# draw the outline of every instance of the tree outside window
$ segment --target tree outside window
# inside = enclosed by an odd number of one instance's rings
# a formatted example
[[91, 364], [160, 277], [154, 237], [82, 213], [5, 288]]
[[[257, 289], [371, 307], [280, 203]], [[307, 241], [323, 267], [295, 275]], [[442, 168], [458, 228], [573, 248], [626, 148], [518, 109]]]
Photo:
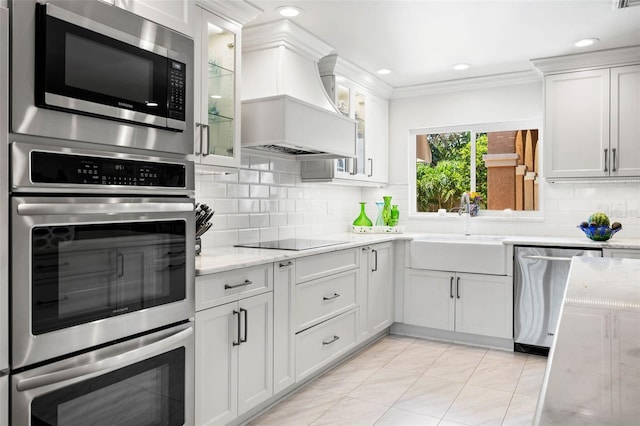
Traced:
[[474, 130], [450, 132], [418, 133], [415, 138], [416, 148], [416, 212], [435, 212], [439, 209], [450, 211], [458, 211], [460, 204], [460, 200], [464, 192], [478, 193], [480, 209], [501, 210], [505, 209], [520, 210], [537, 210], [538, 190], [536, 182], [537, 170], [536, 152], [538, 135], [537, 129], [493, 132], [485, 132]]

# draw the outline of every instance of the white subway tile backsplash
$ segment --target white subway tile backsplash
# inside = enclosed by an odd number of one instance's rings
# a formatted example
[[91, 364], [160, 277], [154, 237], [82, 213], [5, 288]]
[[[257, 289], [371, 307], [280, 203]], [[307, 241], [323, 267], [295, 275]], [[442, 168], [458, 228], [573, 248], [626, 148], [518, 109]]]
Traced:
[[240, 170], [238, 174], [239, 176], [239, 182], [242, 183], [259, 183], [260, 181], [260, 172], [255, 170]]
[[259, 200], [255, 199], [251, 199], [247, 198], [248, 199], [238, 199], [238, 213], [256, 213], [260, 212], [260, 207]]
[[259, 237], [260, 241], [268, 241], [277, 240], [281, 237], [279, 237], [279, 233], [277, 228], [260, 228], [259, 233]]
[[296, 201], [294, 200], [289, 199], [285, 199], [283, 200], [278, 200], [278, 210], [281, 212], [293, 212], [295, 211]]
[[250, 156], [249, 160], [250, 166], [251, 169], [260, 170], [270, 170], [271, 166], [271, 159], [267, 157], [255, 156]]
[[238, 243], [242, 244], [245, 243], [250, 243], [260, 241], [260, 234], [258, 228], [252, 228], [246, 229], [238, 230]]
[[223, 199], [221, 198], [219, 199], [215, 199], [210, 203], [206, 203], [218, 214], [227, 214], [238, 213], [238, 199], [227, 198]]
[[266, 185], [257, 185], [251, 184], [249, 188], [250, 192], [249, 191], [249, 196], [252, 198], [269, 198], [270, 196], [270, 187]]
[[230, 229], [241, 229], [250, 227], [250, 216], [247, 214], [238, 214], [236, 215], [229, 215], [227, 218], [227, 224]]
[[227, 174], [223, 174], [215, 175], [214, 178], [215, 181], [220, 182], [229, 183], [238, 182], [239, 178], [238, 173], [231, 173]]
[[277, 179], [278, 175], [275, 173], [271, 172], [261, 171], [259, 175], [259, 183], [263, 184], [264, 185], [273, 185], [278, 183]]
[[299, 180], [299, 175], [297, 175], [289, 173], [280, 173], [279, 176], [279, 184], [283, 186], [293, 186], [297, 184]]
[[288, 224], [287, 220], [289, 216], [285, 213], [275, 213], [269, 215], [269, 226], [274, 227], [282, 227], [287, 225]]
[[279, 201], [277, 200], [267, 200], [261, 199], [260, 202], [260, 211], [263, 212], [272, 212], [270, 213], [278, 212]]
[[262, 228], [269, 227], [270, 225], [270, 215], [268, 214], [251, 214], [250, 217], [250, 227], [253, 228]]
[[288, 194], [287, 188], [274, 186], [270, 186], [270, 198], [275, 199], [282, 199], [287, 198], [287, 194]]
[[299, 187], [294, 187], [292, 188], [288, 188], [287, 193], [288, 198], [295, 199], [301, 199], [305, 197], [305, 188]]
[[227, 196], [230, 198], [249, 198], [249, 184], [227, 184]]
[[201, 182], [196, 190], [200, 197], [213, 198], [223, 198], [227, 196], [227, 184], [223, 183], [211, 181], [205, 181]]

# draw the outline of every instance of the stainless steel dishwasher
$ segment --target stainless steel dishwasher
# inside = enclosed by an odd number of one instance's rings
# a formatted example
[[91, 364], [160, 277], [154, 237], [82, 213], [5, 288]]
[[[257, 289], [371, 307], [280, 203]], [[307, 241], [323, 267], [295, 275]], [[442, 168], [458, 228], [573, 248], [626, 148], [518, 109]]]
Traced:
[[555, 332], [564, 295], [571, 259], [574, 256], [602, 257], [602, 249], [517, 246], [514, 251], [514, 350], [520, 352], [533, 353], [547, 356]]

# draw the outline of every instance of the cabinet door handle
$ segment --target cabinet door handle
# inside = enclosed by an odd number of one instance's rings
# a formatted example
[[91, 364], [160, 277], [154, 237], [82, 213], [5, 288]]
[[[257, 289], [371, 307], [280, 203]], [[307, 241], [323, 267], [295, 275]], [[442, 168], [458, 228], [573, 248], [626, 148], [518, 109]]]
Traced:
[[608, 172], [608, 149], [605, 148], [604, 151], [604, 171], [607, 172]]
[[281, 268], [283, 268], [291, 266], [294, 263], [291, 261], [289, 261], [285, 263], [280, 263], [279, 266]]
[[241, 344], [241, 338], [240, 334], [241, 324], [240, 312], [235, 310], [233, 310], [233, 316], [237, 315], [237, 335], [236, 333], [237, 340], [232, 342], [232, 346], [237, 346]]
[[[248, 312], [245, 308], [240, 308], [240, 313], [244, 313], [244, 338], [239, 338], [240, 343], [242, 343], [247, 342], [248, 332]], [[240, 322], [239, 320], [239, 324], [240, 326]]]
[[339, 336], [335, 335], [331, 338], [332, 339], [326, 340], [322, 342], [323, 346], [325, 345], [329, 345], [339, 340], [340, 338]]
[[[210, 155], [209, 148], [210, 128], [210, 126], [205, 124], [201, 124], [202, 128], [206, 129], [206, 138], [204, 138], [204, 142], [206, 142], [202, 145], [206, 148], [202, 148], [202, 156], [206, 156]], [[201, 137], [201, 141], [203, 140]]]
[[616, 162], [616, 148], [612, 148], [612, 172], [616, 172], [617, 171]]
[[454, 278], [452, 275], [450, 278], [450, 298], [454, 299], [453, 290], [453, 284]]
[[334, 292], [334, 294], [333, 295], [328, 297], [326, 296], [323, 297], [323, 300], [326, 301], [335, 299], [341, 296], [340, 295], [340, 294]]
[[252, 281], [251, 281], [247, 279], [243, 282], [238, 284], [230, 285], [232, 284], [225, 284], [224, 288], [227, 289], [232, 289], [247, 286], [252, 284]]
[[202, 142], [203, 144], [202, 135], [202, 124], [196, 122], [195, 125], [197, 130], [199, 129], [200, 136], [199, 141], [198, 147], [196, 150], [195, 155], [201, 155], [202, 151]]
[[376, 272], [378, 269], [378, 254], [377, 250], [372, 250], [372, 253], [373, 251], [375, 261], [374, 262], [374, 267], [372, 270], [372, 272]]
[[456, 298], [459, 299], [460, 299], [460, 292], [459, 287], [460, 277], [457, 277], [456, 282]]
[[369, 173], [368, 177], [372, 177], [373, 175], [373, 160], [374, 159], [370, 158], [368, 160], [370, 163], [370, 175]]

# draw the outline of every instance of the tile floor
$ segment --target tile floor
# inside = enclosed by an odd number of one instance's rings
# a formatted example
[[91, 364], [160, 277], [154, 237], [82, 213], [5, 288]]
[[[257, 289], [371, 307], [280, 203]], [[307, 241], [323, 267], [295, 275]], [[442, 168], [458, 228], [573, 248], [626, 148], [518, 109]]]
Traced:
[[546, 358], [537, 356], [399, 336], [389, 335], [338, 367], [311, 382], [299, 391], [250, 422], [251, 426], [275, 425], [282, 426], [328, 425], [425, 426], [494, 425], [531, 425], [546, 366]]

